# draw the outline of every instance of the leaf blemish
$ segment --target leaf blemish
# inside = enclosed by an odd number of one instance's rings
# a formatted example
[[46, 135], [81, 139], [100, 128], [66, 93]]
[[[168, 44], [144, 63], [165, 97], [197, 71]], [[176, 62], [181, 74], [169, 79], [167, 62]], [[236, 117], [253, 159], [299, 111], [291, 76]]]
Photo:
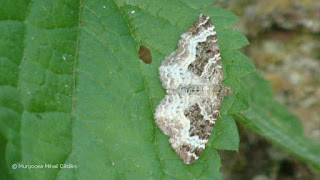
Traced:
[[138, 52], [139, 56], [139, 57], [144, 63], [149, 64], [152, 62], [152, 58], [149, 48], [145, 46], [141, 45]]

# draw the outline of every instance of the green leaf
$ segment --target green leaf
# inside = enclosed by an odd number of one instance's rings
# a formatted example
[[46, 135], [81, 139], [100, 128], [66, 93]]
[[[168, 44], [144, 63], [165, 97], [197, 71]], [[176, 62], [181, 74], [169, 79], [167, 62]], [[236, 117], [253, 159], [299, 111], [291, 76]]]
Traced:
[[213, 23], [216, 29], [219, 31], [225, 30], [236, 23], [238, 19], [233, 13], [222, 8], [214, 7], [212, 6], [202, 7], [201, 12], [202, 12], [211, 17]]
[[211, 138], [209, 143], [208, 141], [208, 146], [211, 146], [212, 143], [215, 149], [224, 150], [233, 150], [237, 151], [238, 150], [239, 142], [239, 137], [236, 124], [234, 120], [231, 116], [226, 115], [222, 115], [216, 122], [215, 126], [215, 130], [212, 133]]
[[245, 84], [239, 79], [254, 70], [253, 65], [249, 59], [240, 52], [236, 50], [227, 50], [225, 51], [221, 50], [221, 56], [223, 60], [224, 79], [223, 83], [232, 89], [232, 94], [224, 99], [223, 105], [220, 110], [221, 113], [232, 114], [237, 112], [243, 110], [247, 109], [249, 105], [248, 103], [249, 99], [247, 89], [246, 91]]
[[249, 43], [244, 35], [238, 31], [233, 29], [226, 29], [219, 31], [218, 29], [217, 32], [217, 36], [224, 40], [223, 41], [219, 41], [219, 47], [221, 51], [228, 50], [235, 50], [240, 48], [249, 44]]
[[[12, 177], [10, 176], [6, 160], [3, 158], [1, 158], [0, 161], [0, 178], [3, 179], [12, 179]], [[5, 157], [6, 149], [6, 144], [8, 143], [6, 138], [4, 138], [0, 133], [0, 157]]]
[[213, 3], [215, 0], [204, 0], [200, 1], [186, 0], [182, 0], [180, 1], [195, 9], [199, 9], [203, 7], [206, 7]]
[[269, 84], [255, 72], [243, 77], [242, 79], [247, 85], [250, 96], [250, 108], [244, 111], [234, 114], [234, 117], [247, 127], [287, 150], [296, 156], [320, 170], [320, 146], [303, 136], [302, 131], [302, 127], [299, 119], [292, 114], [277, 102], [273, 100], [271, 89]]
[[[183, 163], [170, 146], [167, 138], [156, 126], [153, 119], [153, 111], [165, 94], [159, 81], [157, 71], [161, 61], [176, 48], [179, 37], [194, 21], [202, 12], [211, 15], [216, 28], [223, 33], [218, 34], [219, 41], [224, 47], [221, 53], [237, 49], [247, 43], [240, 34], [230, 30], [230, 37], [222, 32], [237, 20], [233, 14], [225, 10], [208, 6], [212, 1], [207, 0], [202, 2], [176, 0], [156, 1], [135, 0], [129, 1], [90, 1], [36, 0], [32, 1], [12, 0], [0, 1], [0, 54], [0, 111], [1, 167], [2, 177], [10, 179], [147, 179], [222, 179], [219, 171], [221, 164], [219, 155], [214, 148], [236, 150], [239, 142], [236, 127], [232, 118], [221, 113], [223, 117], [214, 129], [214, 134], [230, 142], [225, 143], [216, 138], [211, 140], [211, 147], [206, 148], [199, 160], [188, 166]], [[25, 168], [11, 169], [12, 164], [24, 165], [69, 164], [77, 165], [77, 169], [59, 168]], [[141, 44], [151, 48], [153, 63], [149, 66], [140, 61], [137, 54], [138, 48]], [[223, 64], [232, 67], [232, 63], [226, 63], [233, 60], [242, 61], [235, 50], [235, 55], [223, 57]], [[232, 101], [246, 103], [248, 97], [240, 95], [228, 98]], [[239, 78], [231, 74], [227, 83], [237, 85]], [[243, 73], [253, 70], [250, 62], [244, 60], [243, 67], [247, 68]], [[240, 42], [233, 43], [230, 38], [236, 38]], [[231, 43], [232, 48], [225, 47]]]

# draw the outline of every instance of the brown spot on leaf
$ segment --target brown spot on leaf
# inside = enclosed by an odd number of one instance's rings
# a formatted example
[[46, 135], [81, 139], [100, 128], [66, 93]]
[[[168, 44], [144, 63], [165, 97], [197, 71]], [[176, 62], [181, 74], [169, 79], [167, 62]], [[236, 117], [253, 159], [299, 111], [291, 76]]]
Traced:
[[152, 58], [149, 48], [145, 46], [141, 45], [138, 52], [139, 56], [139, 57], [144, 63], [149, 64], [152, 62]]

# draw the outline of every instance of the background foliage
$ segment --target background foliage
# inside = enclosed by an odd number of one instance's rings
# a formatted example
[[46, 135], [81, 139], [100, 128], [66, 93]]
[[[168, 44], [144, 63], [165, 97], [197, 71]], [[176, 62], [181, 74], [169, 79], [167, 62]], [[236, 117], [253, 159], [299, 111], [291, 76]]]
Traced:
[[[233, 117], [246, 126], [288, 150], [316, 168], [320, 168], [320, 148], [302, 136], [302, 130], [298, 119], [292, 115], [283, 107], [272, 100], [272, 95], [269, 85], [254, 70], [252, 63], [238, 49], [249, 43], [240, 32], [230, 28], [238, 19], [232, 13], [223, 9], [211, 6], [212, 0], [201, 1], [183, 0], [146, 1], [142, 0], [79, 1], [67, 0], [2, 0], [0, 4], [0, 142], [0, 168], [2, 179], [123, 179], [140, 179], [152, 177], [156, 179], [194, 178], [201, 179], [222, 179], [219, 171], [221, 164], [217, 149], [228, 150], [237, 150], [239, 141], [237, 129]], [[225, 75], [223, 83], [231, 87], [233, 94], [225, 99], [221, 109], [221, 118], [218, 120], [207, 148], [196, 162], [189, 166], [184, 165], [169, 145], [167, 137], [155, 126], [152, 112], [165, 94], [158, 79], [157, 69], [161, 61], [175, 49], [179, 37], [194, 21], [202, 12], [210, 16], [217, 31]], [[77, 169], [11, 169], [13, 163], [20, 164], [77, 164]], [[153, 63], [148, 65], [139, 60], [137, 53], [140, 45], [149, 46], [153, 57]]]

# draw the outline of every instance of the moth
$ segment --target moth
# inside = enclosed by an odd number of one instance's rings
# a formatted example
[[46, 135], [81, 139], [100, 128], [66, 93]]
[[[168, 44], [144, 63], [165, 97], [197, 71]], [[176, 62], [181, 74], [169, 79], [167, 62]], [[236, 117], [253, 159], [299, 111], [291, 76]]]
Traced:
[[172, 147], [185, 164], [190, 164], [199, 158], [207, 143], [216, 120], [219, 115], [219, 110], [224, 97], [232, 92], [230, 88], [222, 85], [223, 73], [222, 69], [220, 53], [217, 42], [217, 38], [215, 29], [209, 17], [201, 13], [201, 15], [188, 30], [180, 36], [177, 49], [168, 56], [162, 63], [159, 68], [159, 77], [166, 92], [165, 96], [155, 110], [154, 117], [156, 123], [162, 132], [169, 137], [169, 141]]

